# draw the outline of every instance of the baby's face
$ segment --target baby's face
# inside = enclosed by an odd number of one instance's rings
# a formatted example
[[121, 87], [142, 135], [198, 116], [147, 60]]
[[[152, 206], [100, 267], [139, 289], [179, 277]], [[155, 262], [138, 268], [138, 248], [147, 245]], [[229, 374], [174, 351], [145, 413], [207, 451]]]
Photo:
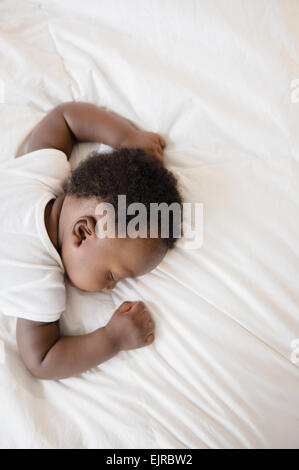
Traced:
[[96, 234], [96, 224], [98, 217], [94, 215], [98, 201], [91, 199], [77, 199], [66, 195], [60, 215], [59, 226], [59, 236], [61, 248], [61, 255], [67, 277], [71, 285], [86, 291], [98, 291], [104, 289], [113, 289], [119, 280], [127, 278], [140, 276], [151, 271], [161, 262], [167, 251], [167, 247], [159, 239], [103, 238], [98, 238]]

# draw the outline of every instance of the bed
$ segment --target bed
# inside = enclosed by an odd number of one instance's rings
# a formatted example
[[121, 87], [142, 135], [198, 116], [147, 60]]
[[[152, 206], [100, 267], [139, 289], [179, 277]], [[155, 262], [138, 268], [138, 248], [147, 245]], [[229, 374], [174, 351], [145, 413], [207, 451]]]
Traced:
[[[185, 201], [202, 203], [204, 218], [202, 247], [190, 250], [179, 243], [153, 272], [134, 280], [123, 281], [113, 292], [83, 293], [67, 285], [67, 308], [61, 319], [63, 334], [83, 334], [104, 325], [121, 301], [141, 299], [149, 306], [156, 324], [156, 339], [151, 346], [121, 353], [103, 364], [80, 375], [59, 381], [40, 381], [31, 376], [19, 357], [15, 337], [16, 319], [0, 314], [0, 448], [143, 448], [198, 449], [215, 448], [299, 448], [299, 297], [298, 293], [299, 241], [299, 3], [295, 0], [187, 0], [122, 1], [118, 0], [41, 0], [37, 1], [1, 0], [0, 5], [0, 159], [17, 158], [26, 152], [28, 137], [32, 129], [47, 112], [62, 101], [89, 101], [106, 107], [128, 118], [144, 129], [161, 133], [166, 140], [165, 163], [179, 178]], [[74, 150], [70, 161], [73, 168], [93, 149], [111, 151], [101, 143], [80, 143]]]

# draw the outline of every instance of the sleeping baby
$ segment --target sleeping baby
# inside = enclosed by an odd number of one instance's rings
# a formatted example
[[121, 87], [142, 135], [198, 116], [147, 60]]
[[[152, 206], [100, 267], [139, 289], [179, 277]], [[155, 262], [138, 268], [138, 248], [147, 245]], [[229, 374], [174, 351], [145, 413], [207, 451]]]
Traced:
[[[107, 324], [89, 334], [74, 336], [60, 335], [59, 319], [66, 306], [65, 280], [78, 289], [91, 292], [113, 289], [122, 279], [144, 275], [154, 269], [178, 240], [171, 226], [167, 237], [161, 236], [161, 222], [159, 218], [157, 237], [148, 236], [133, 238], [128, 236], [100, 237], [97, 230], [99, 220], [104, 216], [96, 211], [99, 203], [109, 203], [116, 211], [115, 225], [119, 223], [117, 216], [118, 195], [126, 195], [126, 205], [137, 202], [149, 207], [151, 203], [182, 204], [176, 178], [161, 162], [166, 143], [159, 134], [141, 130], [130, 121], [102, 107], [83, 102], [66, 102], [56, 107], [43, 118], [30, 134], [27, 154], [0, 164], [0, 259], [1, 281], [0, 312], [17, 318], [16, 335], [19, 352], [28, 370], [37, 378], [57, 380], [78, 374], [107, 360], [120, 351], [138, 348], [151, 344], [154, 339], [154, 322], [144, 302], [122, 302]], [[101, 142], [113, 148], [112, 153], [99, 153], [94, 151], [71, 172], [69, 160], [74, 144], [85, 141]], [[169, 225], [173, 224], [173, 219], [169, 218]], [[129, 224], [129, 216], [124, 223]]]

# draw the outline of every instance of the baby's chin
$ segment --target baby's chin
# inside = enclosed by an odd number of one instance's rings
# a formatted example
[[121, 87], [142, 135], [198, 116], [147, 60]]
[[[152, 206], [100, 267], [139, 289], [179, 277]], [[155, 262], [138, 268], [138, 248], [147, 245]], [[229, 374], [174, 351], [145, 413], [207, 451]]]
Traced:
[[81, 290], [85, 290], [83, 289], [82, 289], [74, 282], [73, 281], [69, 276], [67, 271], [65, 269], [64, 279], [65, 277], [65, 282], [69, 285], [75, 288], [77, 288]]
[[100, 286], [95, 285], [85, 286], [87, 285], [82, 285], [79, 283], [74, 282], [69, 276], [65, 270], [65, 282], [69, 285], [84, 292], [98, 292], [100, 291], [105, 292], [111, 289]]
[[64, 275], [65, 281], [68, 285], [69, 285], [73, 287], [78, 288], [69, 277], [67, 273], [65, 271], [65, 277]]

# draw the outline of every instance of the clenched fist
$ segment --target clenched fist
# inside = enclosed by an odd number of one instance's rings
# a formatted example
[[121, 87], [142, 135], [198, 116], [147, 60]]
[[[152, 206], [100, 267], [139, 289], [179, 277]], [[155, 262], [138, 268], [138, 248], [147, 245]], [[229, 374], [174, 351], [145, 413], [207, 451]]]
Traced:
[[154, 339], [154, 323], [143, 302], [137, 301], [139, 302], [123, 302], [120, 306], [114, 313], [107, 325], [105, 327], [106, 333], [110, 340], [114, 343], [118, 350], [127, 350], [139, 348], [151, 344]]
[[162, 157], [163, 153], [166, 143], [162, 136], [156, 133], [141, 130], [132, 130], [122, 142], [120, 147], [137, 148], [141, 148], [147, 153], [158, 159], [160, 161], [162, 161]]

